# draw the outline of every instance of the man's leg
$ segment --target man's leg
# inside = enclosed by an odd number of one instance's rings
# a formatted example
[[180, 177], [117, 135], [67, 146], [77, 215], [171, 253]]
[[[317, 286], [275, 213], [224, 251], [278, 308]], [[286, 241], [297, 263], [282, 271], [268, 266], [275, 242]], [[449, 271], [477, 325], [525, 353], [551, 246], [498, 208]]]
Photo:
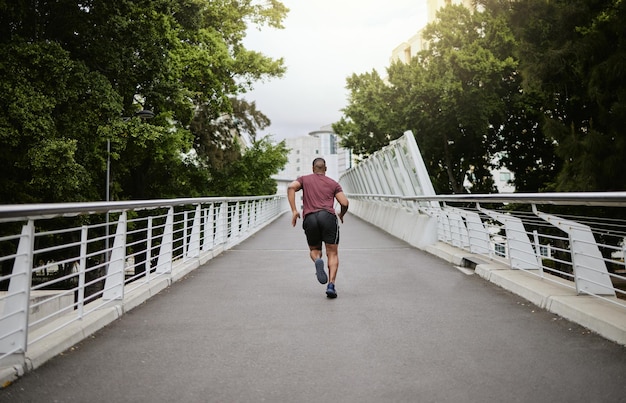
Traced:
[[314, 246], [310, 246], [310, 258], [314, 261], [315, 265], [316, 272], [316, 276], [318, 280], [321, 284], [325, 284], [329, 281], [325, 271], [324, 266], [324, 262], [322, 258], [322, 251], [321, 246], [319, 247]]
[[318, 281], [322, 284], [327, 284], [328, 279], [324, 269], [324, 263], [322, 259], [322, 243], [320, 227], [317, 217], [317, 214], [313, 213], [306, 216], [303, 225], [310, 251], [310, 257], [315, 263], [316, 274]]
[[322, 258], [323, 253], [322, 252], [322, 247], [320, 246], [309, 246], [310, 250], [310, 256], [311, 258], [314, 262], [318, 259]]
[[329, 275], [331, 283], [335, 283], [336, 278], [338, 269], [339, 262], [338, 255], [338, 244], [326, 244], [326, 251], [328, 262]]
[[326, 244], [326, 251], [327, 255], [329, 272], [330, 280], [327, 287], [326, 292], [327, 297], [332, 299], [337, 297], [337, 293], [335, 288], [335, 284], [338, 268], [338, 244]]
[[321, 232], [317, 218], [317, 215], [314, 213], [306, 216], [303, 222], [303, 227], [307, 241], [310, 251], [310, 256], [313, 261], [322, 257], [322, 241]]

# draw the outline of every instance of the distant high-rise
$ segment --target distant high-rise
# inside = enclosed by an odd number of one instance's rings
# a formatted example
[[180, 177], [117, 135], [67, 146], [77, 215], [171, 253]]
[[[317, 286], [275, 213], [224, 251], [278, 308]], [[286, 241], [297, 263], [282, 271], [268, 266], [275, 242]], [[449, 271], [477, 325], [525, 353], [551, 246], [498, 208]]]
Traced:
[[327, 171], [326, 175], [336, 180], [348, 169], [351, 168], [351, 154], [350, 150], [340, 147], [338, 143], [338, 137], [332, 130], [331, 126], [325, 126], [304, 136], [285, 139], [287, 148], [290, 149], [288, 156], [288, 162], [284, 169], [274, 176], [278, 184], [277, 194], [282, 194], [286, 193], [286, 185], [300, 176], [312, 173], [312, 161], [319, 156], [325, 159], [327, 167]]
[[436, 18], [436, 13], [439, 9], [448, 5], [455, 4], [461, 4], [469, 9], [473, 9], [472, 0], [427, 0], [428, 22], [433, 22]]
[[[403, 63], [409, 63], [412, 58], [419, 52], [427, 47], [427, 41], [423, 40], [422, 33], [424, 26], [420, 27], [415, 27], [418, 29], [415, 35], [405, 41], [392, 50], [392, 54], [390, 60], [392, 62], [400, 61]], [[470, 9], [473, 9], [472, 0], [427, 0], [427, 11], [428, 15], [427, 24], [435, 20], [437, 11], [443, 7], [453, 4], [460, 4]]]

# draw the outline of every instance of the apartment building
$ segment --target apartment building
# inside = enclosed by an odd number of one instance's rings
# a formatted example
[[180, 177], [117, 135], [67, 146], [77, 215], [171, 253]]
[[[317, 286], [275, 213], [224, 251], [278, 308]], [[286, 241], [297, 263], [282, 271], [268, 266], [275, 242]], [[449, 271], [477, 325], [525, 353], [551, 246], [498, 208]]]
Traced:
[[352, 166], [351, 152], [347, 149], [340, 147], [338, 143], [338, 137], [332, 130], [331, 126], [325, 126], [304, 136], [285, 139], [286, 145], [290, 150], [288, 156], [288, 162], [283, 170], [273, 176], [278, 185], [277, 194], [286, 194], [287, 185], [298, 177], [307, 174], [312, 173], [312, 161], [316, 158], [321, 157], [325, 159], [327, 166], [327, 176], [338, 181], [340, 176]]
[[[399, 61], [403, 63], [409, 63], [412, 58], [417, 55], [417, 53], [427, 47], [427, 43], [422, 36], [422, 32], [425, 26], [418, 29], [415, 35], [414, 35], [393, 49], [390, 61], [392, 63]], [[472, 0], [427, 0], [427, 6], [428, 18], [426, 24], [427, 24], [435, 20], [437, 11], [441, 8], [451, 4], [460, 4], [470, 9], [473, 9]]]

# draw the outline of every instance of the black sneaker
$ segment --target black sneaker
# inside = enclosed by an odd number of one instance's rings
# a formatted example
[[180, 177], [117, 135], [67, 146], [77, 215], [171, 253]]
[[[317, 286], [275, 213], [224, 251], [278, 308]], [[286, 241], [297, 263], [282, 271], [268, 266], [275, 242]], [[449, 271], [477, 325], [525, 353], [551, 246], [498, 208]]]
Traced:
[[326, 275], [324, 267], [324, 263], [323, 259], [320, 258], [315, 260], [316, 275], [318, 280], [321, 284], [326, 284], [328, 281], [327, 275]]
[[329, 283], [326, 292], [326, 294], [328, 298], [336, 298], [337, 296], [337, 294], [333, 283]]

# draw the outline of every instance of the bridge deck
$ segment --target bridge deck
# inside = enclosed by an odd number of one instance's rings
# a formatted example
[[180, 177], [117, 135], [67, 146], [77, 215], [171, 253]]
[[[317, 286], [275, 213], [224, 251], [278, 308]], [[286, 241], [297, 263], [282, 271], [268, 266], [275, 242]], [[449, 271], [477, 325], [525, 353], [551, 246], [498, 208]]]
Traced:
[[285, 401], [302, 402], [325, 401], [360, 402], [403, 401], [437, 402], [460, 401], [484, 402], [489, 401], [622, 401], [626, 398], [623, 377], [626, 372], [626, 349], [543, 310], [477, 276], [467, 275], [442, 260], [415, 249], [349, 214], [341, 229], [340, 268], [337, 284], [338, 299], [326, 299], [323, 286], [317, 283], [300, 226], [292, 229], [286, 214], [252, 238], [217, 257], [90, 338], [0, 391], [0, 401], [165, 402]]

